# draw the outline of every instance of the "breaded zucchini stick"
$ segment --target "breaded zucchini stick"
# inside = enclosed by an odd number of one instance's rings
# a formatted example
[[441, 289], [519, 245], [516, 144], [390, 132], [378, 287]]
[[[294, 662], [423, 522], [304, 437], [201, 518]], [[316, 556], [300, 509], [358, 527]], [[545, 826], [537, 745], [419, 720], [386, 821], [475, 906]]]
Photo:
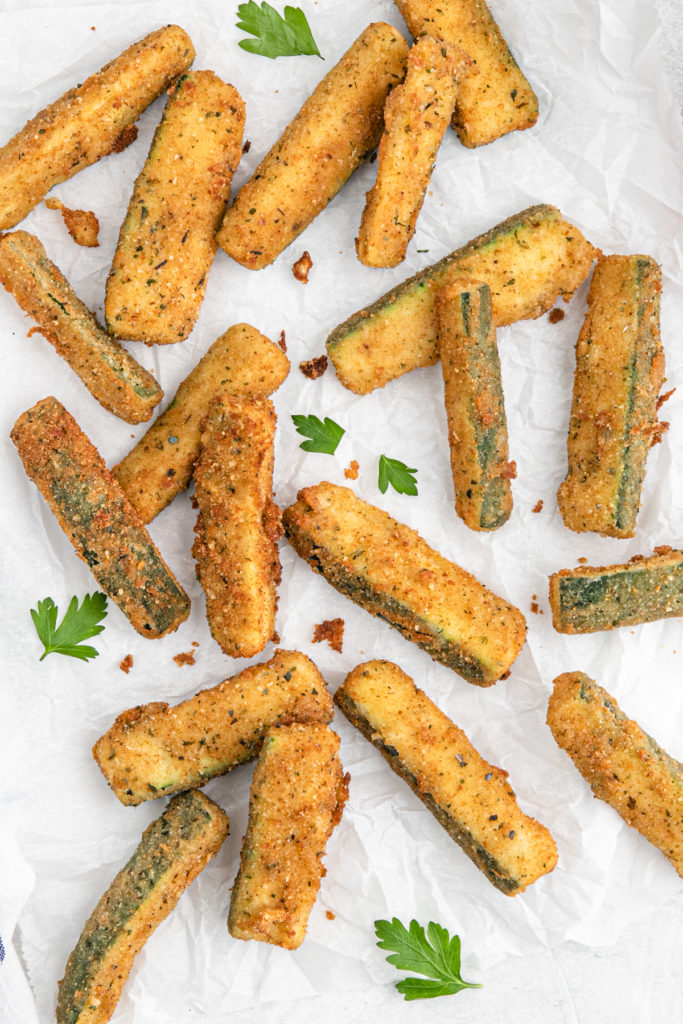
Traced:
[[123, 339], [160, 345], [185, 340], [194, 326], [206, 289], [208, 275], [216, 250], [216, 232], [226, 208], [233, 174], [240, 160], [246, 107], [237, 91], [210, 71], [195, 71], [181, 77], [169, 97], [146, 162], [136, 181], [106, 285], [105, 315], [108, 328]]
[[679, 874], [683, 877], [683, 765], [669, 755], [634, 721], [627, 718], [613, 698], [593, 680], [581, 672], [569, 672], [556, 677], [548, 707], [547, 722], [558, 745], [566, 751], [597, 797], [609, 803], [627, 823], [663, 852]]
[[438, 342], [434, 298], [447, 272], [487, 283], [491, 289], [494, 325], [500, 327], [522, 319], [537, 318], [550, 309], [560, 294], [567, 300], [589, 273], [593, 261], [600, 254], [553, 206], [539, 205], [520, 212], [388, 292], [371, 305], [357, 312], [333, 330], [327, 340], [327, 350], [341, 384], [358, 394], [365, 394], [415, 368], [434, 364], [438, 359]]
[[472, 63], [470, 70], [460, 79], [452, 125], [464, 146], [474, 147], [489, 143], [509, 132], [529, 128], [535, 124], [538, 116], [538, 99], [514, 58], [497, 24], [484, 0], [394, 0], [414, 38], [428, 34], [458, 46], [470, 56]]
[[294, 724], [268, 730], [251, 785], [248, 828], [242, 844], [240, 868], [232, 890], [228, 923], [230, 935], [243, 940], [254, 939], [290, 949], [297, 949], [304, 940], [309, 916], [319, 890], [324, 868], [322, 860], [328, 838], [340, 820], [348, 792], [348, 777], [344, 775], [338, 753], [339, 737], [324, 724]]
[[436, 308], [441, 360], [444, 382], [451, 464], [457, 513], [470, 528], [476, 530], [495, 530], [506, 522], [512, 512], [511, 478], [515, 472], [515, 464], [508, 461], [508, 438], [495, 326], [492, 321], [490, 288], [486, 284], [449, 277], [448, 282], [437, 294]]
[[157, 638], [175, 630], [189, 615], [189, 599], [164, 561], [125, 495], [111, 475], [96, 449], [67, 410], [53, 397], [47, 397], [19, 416], [11, 432], [11, 437], [17, 448], [27, 474], [36, 485], [79, 555], [89, 566], [99, 586], [127, 617], [134, 629], [144, 637]]
[[268, 662], [253, 666], [175, 706], [157, 702], [128, 709], [120, 714], [109, 729], [93, 746], [93, 755], [115, 795], [125, 805], [136, 805], [144, 801], [205, 785], [211, 779], [257, 757], [267, 728], [293, 722], [331, 722], [333, 714], [332, 701], [323, 678], [311, 660], [298, 652], [278, 650]]
[[130, 423], [147, 421], [163, 396], [163, 391], [152, 375], [146, 370], [112, 337], [103, 330], [92, 313], [76, 295], [61, 271], [51, 262], [38, 238], [24, 231], [16, 231], [0, 236], [0, 281], [13, 296], [23, 311], [33, 317], [43, 335], [76, 373], [94, 397], [104, 408]]
[[229, 832], [229, 817], [211, 800], [202, 793], [183, 793], [173, 799], [163, 813], [145, 829], [138, 847], [97, 904], [68, 960], [59, 991], [56, 1013], [57, 1024], [106, 1024], [113, 1013], [136, 956], [154, 930], [170, 913], [185, 890], [218, 851]]
[[369, 25], [334, 67], [319, 84], [280, 138], [260, 164], [252, 178], [244, 185], [226, 214], [217, 237], [219, 244], [227, 254], [245, 267], [259, 269], [271, 263], [308, 225], [336, 194], [380, 139], [384, 104], [390, 88], [403, 80], [408, 46], [402, 36], [390, 25], [380, 22]]
[[425, 35], [413, 46], [408, 55], [408, 69], [404, 83], [392, 90], [386, 102], [384, 114], [384, 131], [379, 145], [376, 183], [367, 195], [356, 244], [358, 258], [363, 264], [374, 267], [393, 267], [402, 261], [414, 232], [439, 148], [454, 109], [456, 90], [455, 76], [461, 74], [467, 60], [462, 51]]
[[192, 552], [197, 562], [196, 573], [206, 597], [206, 613], [212, 635], [225, 653], [234, 657], [250, 657], [260, 652], [274, 635], [278, 585], [281, 574], [277, 542], [282, 533], [279, 510], [272, 499], [273, 453], [276, 418], [272, 403], [267, 399], [245, 399], [222, 395], [212, 401], [202, 432], [202, 448], [194, 470], [195, 492], [199, 509]]
[[595, 632], [683, 615], [683, 552], [662, 545], [649, 557], [636, 555], [627, 563], [602, 567], [580, 566], [575, 569], [564, 569], [552, 575], [549, 582], [549, 595], [554, 627], [558, 632], [570, 634]]
[[567, 445], [569, 471], [558, 491], [558, 503], [565, 525], [576, 532], [591, 531], [615, 537], [632, 537], [635, 527], [649, 448], [660, 440], [666, 426], [657, 422], [658, 396], [665, 377], [665, 361], [660, 338], [661, 269], [651, 257], [641, 255], [625, 256], [611, 255], [597, 262], [588, 297], [588, 311], [576, 344], [576, 367]]
[[508, 672], [525, 642], [526, 624], [521, 612], [478, 582], [473, 576], [435, 551], [413, 530], [358, 497], [348, 488], [324, 482], [300, 491], [297, 502], [282, 513], [286, 535], [298, 553], [335, 588], [374, 615], [379, 616], [425, 650], [434, 659], [455, 670], [469, 682], [488, 687]]
[[211, 400], [219, 394], [229, 394], [249, 398], [265, 398], [277, 389], [289, 372], [289, 360], [280, 348], [250, 325], [242, 323], [235, 325], [219, 336], [199, 362], [181, 384], [167, 409], [158, 417], [131, 451], [112, 471], [144, 523], [148, 523], [182, 491], [190, 484], [193, 466], [200, 452], [200, 424], [207, 414]]
[[40, 112], [0, 150], [0, 230], [10, 229], [33, 209], [53, 186], [72, 177], [76, 172], [114, 151], [118, 140], [148, 106], [191, 64], [195, 54], [191, 40], [184, 30], [173, 24], [153, 32], [131, 46], [104, 67]]
[[499, 890], [507, 895], [516, 895], [556, 866], [557, 852], [553, 838], [544, 826], [521, 811], [507, 779], [507, 772], [490, 764], [481, 757], [462, 730], [453, 723], [397, 665], [387, 661], [374, 660], [360, 665], [350, 672], [333, 698], [345, 715], [380, 752], [390, 766], [409, 786], [474, 863]]

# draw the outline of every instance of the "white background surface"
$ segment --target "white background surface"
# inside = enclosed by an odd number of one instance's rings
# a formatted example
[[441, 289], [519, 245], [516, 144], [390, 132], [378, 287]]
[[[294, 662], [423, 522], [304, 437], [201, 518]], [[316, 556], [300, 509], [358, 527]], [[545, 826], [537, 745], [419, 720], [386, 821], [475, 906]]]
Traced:
[[[681, 882], [659, 855], [582, 792], [582, 784], [542, 732], [546, 692], [555, 671], [576, 667], [591, 671], [675, 754], [682, 759], [680, 623], [632, 636], [556, 641], [546, 619], [530, 622], [531, 640], [508, 683], [482, 693], [457, 680], [382, 627], [368, 628], [364, 615], [317, 581], [286, 547], [280, 630], [285, 646], [299, 645], [318, 663], [332, 686], [362, 657], [393, 656], [460, 722], [489, 759], [507, 767], [523, 807], [552, 827], [562, 857], [556, 875], [514, 902], [498, 896], [459, 854], [345, 723], [338, 723], [346, 763], [356, 780], [346, 818], [332, 841], [321, 902], [339, 915], [326, 933], [321, 910], [303, 949], [294, 955], [227, 942], [222, 904], [209, 924], [202, 910], [227, 893], [221, 874], [233, 870], [244, 823], [247, 775], [219, 781], [210, 791], [232, 814], [230, 846], [145, 949], [113, 1019], [121, 1024], [185, 1020], [213, 1022], [356, 1021], [370, 1014], [379, 1021], [669, 1022], [680, 1019]], [[319, 353], [326, 333], [340, 318], [425, 264], [527, 204], [552, 201], [605, 251], [647, 251], [663, 262], [669, 295], [664, 334], [671, 384], [681, 384], [676, 332], [680, 311], [681, 133], [661, 63], [654, 5], [625, 2], [540, 2], [491, 4], [542, 102], [538, 128], [472, 154], [446, 139], [418, 235], [404, 267], [374, 275], [354, 262], [353, 237], [371, 171], [365, 167], [304, 237], [271, 268], [254, 276], [218, 254], [198, 328], [183, 347], [135, 354], [158, 372], [168, 395], [213, 338], [232, 322], [246, 318], [274, 338], [285, 326], [294, 370], [277, 400], [282, 432], [276, 457], [278, 501], [289, 504], [298, 487], [327, 475], [339, 483], [352, 456], [362, 462], [357, 491], [423, 531], [430, 541], [528, 610], [530, 586], [544, 598], [544, 575], [584, 553], [599, 565], [665, 541], [682, 543], [680, 490], [675, 485], [677, 424], [651, 462], [639, 534], [632, 544], [571, 537], [558, 523], [552, 495], [560, 479], [573, 343], [581, 316], [580, 294], [561, 325], [523, 325], [507, 334], [503, 373], [520, 389], [508, 397], [513, 453], [520, 465], [515, 514], [506, 538], [472, 539], [450, 513], [436, 371], [427, 371], [362, 401], [342, 391], [332, 374], [308, 383], [295, 370], [299, 360]], [[108, 618], [97, 662], [83, 666], [53, 657], [38, 666], [26, 610], [47, 592], [63, 602], [93, 585], [3, 443], [6, 501], [4, 655], [9, 673], [0, 722], [2, 744], [0, 932], [19, 914], [18, 941], [44, 1021], [50, 1020], [54, 986], [89, 910], [158, 807], [120, 809], [94, 772], [88, 748], [117, 711], [141, 700], [179, 699], [236, 671], [209, 640], [188, 553], [194, 515], [182, 498], [151, 531], [194, 599], [193, 619], [179, 634], [140, 651], [115, 609]], [[141, 34], [171, 19], [187, 27], [198, 49], [195, 67], [211, 67], [239, 88], [246, 100], [252, 150], [237, 174], [241, 182], [327, 68], [312, 58], [270, 63], [238, 51], [230, 4], [74, 4], [19, 13], [18, 4], [3, 5], [2, 138], [7, 137], [35, 111]], [[23, 226], [38, 233], [85, 301], [97, 309], [129, 188], [159, 114], [159, 104], [144, 119], [137, 145], [55, 190], [67, 204], [94, 208], [102, 222], [101, 248], [85, 255], [66, 238], [56, 213], [40, 209]], [[464, 976], [486, 988], [436, 1002], [404, 1004], [391, 986], [393, 975], [372, 943], [371, 920], [395, 913], [439, 920], [463, 936]], [[131, 429], [104, 416], [40, 338], [22, 342], [29, 325], [4, 293], [0, 298], [5, 358], [3, 437], [20, 411], [52, 390], [71, 409], [111, 463], [127, 450]], [[371, 18], [401, 22], [388, 0], [371, 3], [305, 4], [322, 51], [336, 57]], [[349, 428], [332, 471], [326, 456], [302, 456], [288, 419], [295, 410], [330, 414]], [[380, 449], [420, 468], [420, 499], [377, 494], [373, 460]], [[339, 614], [348, 622], [343, 656], [308, 644], [313, 622]], [[305, 246], [315, 259], [310, 284], [303, 290], [288, 269]], [[199, 638], [197, 666], [178, 670], [170, 658]], [[124, 677], [116, 665], [135, 644], [136, 670]], [[592, 842], [573, 848], [577, 814]], [[398, 809], [378, 838], [383, 801]], [[520, 574], [508, 548], [535, 564]], [[370, 777], [374, 804], [361, 801], [364, 777]], [[532, 518], [528, 509], [543, 495], [546, 513]], [[550, 366], [558, 382], [539, 377], [536, 366]], [[595, 872], [595, 892], [585, 881], [586, 864]], [[671, 4], [670, 25], [680, 24], [680, 9]], [[364, 889], [357, 904], [353, 872]], [[0, 1021], [13, 1019], [0, 1001]]]

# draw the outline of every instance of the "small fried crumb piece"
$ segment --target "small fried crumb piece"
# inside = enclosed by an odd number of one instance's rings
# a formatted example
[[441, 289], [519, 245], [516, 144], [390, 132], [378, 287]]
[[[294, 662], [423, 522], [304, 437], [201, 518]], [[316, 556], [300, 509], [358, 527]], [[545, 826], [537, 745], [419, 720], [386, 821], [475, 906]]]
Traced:
[[534, 513], [540, 513], [542, 509], [544, 504], [543, 499], [539, 499], [536, 504], [532, 509], [533, 514]]
[[124, 673], [128, 674], [133, 665], [133, 657], [129, 652], [123, 659], [120, 663], [119, 667]]
[[324, 620], [321, 624], [316, 624], [314, 630], [313, 643], [319, 643], [325, 641], [329, 643], [332, 649], [341, 654], [342, 649], [344, 629], [344, 621], [341, 617], [330, 620]]
[[328, 365], [328, 359], [327, 355], [323, 354], [308, 361], [303, 361], [299, 364], [299, 368], [302, 374], [309, 379], [313, 380], [317, 379], [325, 373]]
[[336, 916], [332, 911], [328, 910], [325, 913], [326, 918], [331, 921], [335, 919], [337, 917]]
[[137, 124], [130, 124], [121, 132], [115, 141], [110, 152], [113, 153], [119, 153], [123, 151], [137, 139], [138, 133], [138, 128]]
[[295, 278], [302, 283], [308, 283], [308, 275], [313, 263], [313, 262], [307, 249], [302, 255], [299, 260], [296, 261], [292, 268], [293, 273]]
[[284, 353], [286, 353], [287, 349], [286, 341], [285, 330], [283, 329], [280, 334], [278, 341], [279, 346]]
[[344, 474], [345, 478], [354, 480], [358, 478], [359, 470], [359, 465], [358, 461], [354, 459], [347, 468], [344, 469]]
[[565, 313], [562, 309], [555, 307], [549, 313], [549, 318], [550, 322], [554, 324], [559, 322], [564, 319]]
[[173, 657], [174, 662], [179, 666], [190, 665], [195, 664], [195, 651], [190, 651], [186, 652], [180, 652]]
[[99, 247], [98, 237], [99, 229], [99, 221], [92, 211], [68, 209], [58, 198], [50, 198], [45, 200], [46, 208], [60, 210], [65, 224], [73, 240], [79, 245], [86, 247]]

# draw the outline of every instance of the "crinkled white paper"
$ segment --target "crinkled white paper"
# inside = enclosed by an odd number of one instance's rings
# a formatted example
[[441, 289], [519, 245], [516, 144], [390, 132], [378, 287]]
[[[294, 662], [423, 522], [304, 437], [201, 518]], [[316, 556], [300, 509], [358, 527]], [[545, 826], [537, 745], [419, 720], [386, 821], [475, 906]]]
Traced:
[[[593, 945], [612, 942], [623, 927], [679, 892], [682, 882], [662, 855], [594, 798], [544, 724], [548, 696], [556, 673], [580, 668], [595, 678], [672, 754], [683, 759], [683, 640], [680, 619], [586, 637], [562, 637], [552, 630], [547, 599], [547, 574], [585, 558], [597, 565], [621, 561], [661, 544], [683, 545], [683, 357], [678, 333], [683, 314], [681, 182], [683, 137], [663, 76], [653, 9], [634, 0], [491, 0], [490, 6], [540, 98], [537, 127], [472, 152], [448, 132], [406, 263], [393, 270], [369, 270], [355, 260], [354, 239], [374, 165], [364, 165], [308, 230], [268, 269], [251, 273], [218, 251], [198, 324], [187, 342], [154, 350], [130, 346], [161, 382], [168, 397], [217, 336], [233, 323], [248, 321], [275, 340], [284, 329], [293, 372], [277, 394], [276, 499], [285, 507], [300, 487], [326, 479], [342, 484], [352, 458], [361, 464], [354, 491], [419, 530], [429, 543], [521, 608], [529, 622], [528, 642], [508, 679], [485, 691], [470, 685], [332, 590], [284, 543], [278, 626], [282, 645], [312, 656], [333, 690], [356, 663], [375, 657], [394, 659], [463, 728], [484, 757], [507, 770], [522, 808], [549, 827], [560, 849], [557, 869], [514, 900], [497, 893], [365, 740], [337, 713], [344, 767], [351, 773], [350, 803], [328, 846], [327, 871], [303, 947], [296, 953], [231, 939], [224, 922], [248, 811], [249, 766], [206, 787], [231, 817], [231, 838], [140, 953], [113, 1019], [120, 1024], [218, 1020], [228, 1010], [325, 992], [387, 986], [394, 973], [374, 944], [373, 921], [380, 916], [439, 921], [462, 936], [475, 967], [570, 940]], [[70, 597], [95, 587], [22, 467], [7, 434], [18, 414], [49, 393], [58, 396], [113, 465], [141, 433], [103, 411], [40, 334], [27, 338], [31, 323], [5, 291], [0, 292], [2, 362], [3, 602], [0, 827], [9, 855], [0, 878], [0, 935], [13, 941], [24, 960], [40, 1021], [51, 1020], [58, 980], [88, 914], [163, 803], [123, 808], [108, 790], [89, 748], [123, 708], [155, 700], [178, 701], [239, 671], [247, 663], [226, 658], [210, 637], [190, 552], [195, 514], [185, 493], [151, 525], [151, 533], [193, 600], [190, 620], [161, 641], [142, 641], [112, 605], [92, 664], [51, 655], [43, 664], [28, 610], [49, 593], [63, 611]], [[662, 412], [672, 428], [650, 455], [637, 534], [629, 542], [569, 533], [556, 510], [555, 492], [566, 471], [566, 441], [576, 337], [584, 314], [585, 283], [554, 326], [546, 316], [499, 331], [512, 458], [517, 462], [513, 517], [490, 537], [473, 534], [454, 515], [440, 368], [417, 371], [364, 398], [341, 387], [331, 369], [317, 382], [303, 378], [297, 364], [322, 352], [326, 336], [338, 322], [403, 279], [524, 207], [551, 202], [604, 252], [652, 254], [664, 267], [663, 332], [669, 386], [679, 388]], [[189, 31], [197, 51], [196, 68], [211, 68], [238, 88], [246, 101], [248, 150], [236, 174], [238, 188], [326, 72], [371, 19], [403, 24], [390, 0], [301, 1], [326, 62], [313, 57], [269, 61], [239, 49], [234, 0], [154, 1], [7, 10], [1, 17], [0, 139], [9, 138], [33, 114], [145, 33], [173, 20]], [[67, 206], [92, 209], [101, 221], [100, 248], [80, 250], [67, 235], [60, 214], [41, 205], [20, 225], [37, 234], [85, 302], [101, 313], [105, 281], [122, 217], [163, 105], [160, 99], [142, 116], [138, 141], [53, 190]], [[304, 454], [290, 414], [329, 415], [347, 430], [335, 456]], [[377, 490], [377, 461], [381, 452], [418, 468], [419, 497]], [[314, 624], [339, 615], [346, 623], [343, 653], [311, 643]], [[306, 248], [314, 261], [308, 285], [295, 281], [290, 267]], [[177, 667], [172, 656], [190, 649], [198, 641], [194, 666]], [[135, 662], [127, 676], [118, 665], [128, 652]]]

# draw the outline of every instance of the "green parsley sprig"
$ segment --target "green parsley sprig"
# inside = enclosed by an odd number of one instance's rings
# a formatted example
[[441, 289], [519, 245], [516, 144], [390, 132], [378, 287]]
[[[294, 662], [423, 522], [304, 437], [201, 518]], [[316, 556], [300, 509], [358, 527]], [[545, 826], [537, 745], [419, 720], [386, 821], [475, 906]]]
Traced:
[[61, 623], [57, 628], [58, 608], [50, 596], [38, 602], [37, 609], [31, 609], [30, 613], [39, 638], [44, 647], [40, 662], [50, 653], [57, 653], [86, 661], [97, 656], [99, 652], [91, 646], [83, 645], [82, 641], [95, 636], [103, 631], [104, 626], [97, 624], [107, 615], [107, 598], [102, 592], [96, 592], [91, 595], [86, 594], [80, 605], [76, 596], [72, 597]]
[[305, 451], [330, 454], [334, 454], [339, 443], [346, 431], [334, 421], [327, 417], [322, 421], [315, 415], [307, 415], [293, 414], [292, 418], [298, 433], [310, 439], [301, 443], [300, 448]]
[[382, 454], [379, 459], [378, 487], [382, 493], [386, 493], [389, 483], [397, 493], [416, 496], [418, 493], [417, 484], [415, 476], [417, 469], [408, 467], [402, 462]]
[[433, 922], [429, 923], [426, 937], [424, 928], [415, 920], [411, 920], [408, 930], [396, 917], [391, 922], [384, 920], [374, 921], [378, 948], [393, 951], [386, 960], [398, 969], [411, 971], [425, 977], [419, 978], [404, 978], [395, 985], [406, 1001], [454, 994], [466, 988], [481, 988], [481, 984], [468, 983], [460, 976], [461, 958], [461, 945], [459, 936], [450, 937], [447, 929]]
[[239, 19], [237, 27], [256, 38], [240, 40], [239, 46], [246, 51], [274, 59], [280, 56], [305, 55], [316, 55], [322, 58], [313, 36], [305, 15], [301, 9], [288, 6], [284, 7], [284, 17], [264, 0], [260, 5], [253, 0], [239, 5], [237, 11]]

